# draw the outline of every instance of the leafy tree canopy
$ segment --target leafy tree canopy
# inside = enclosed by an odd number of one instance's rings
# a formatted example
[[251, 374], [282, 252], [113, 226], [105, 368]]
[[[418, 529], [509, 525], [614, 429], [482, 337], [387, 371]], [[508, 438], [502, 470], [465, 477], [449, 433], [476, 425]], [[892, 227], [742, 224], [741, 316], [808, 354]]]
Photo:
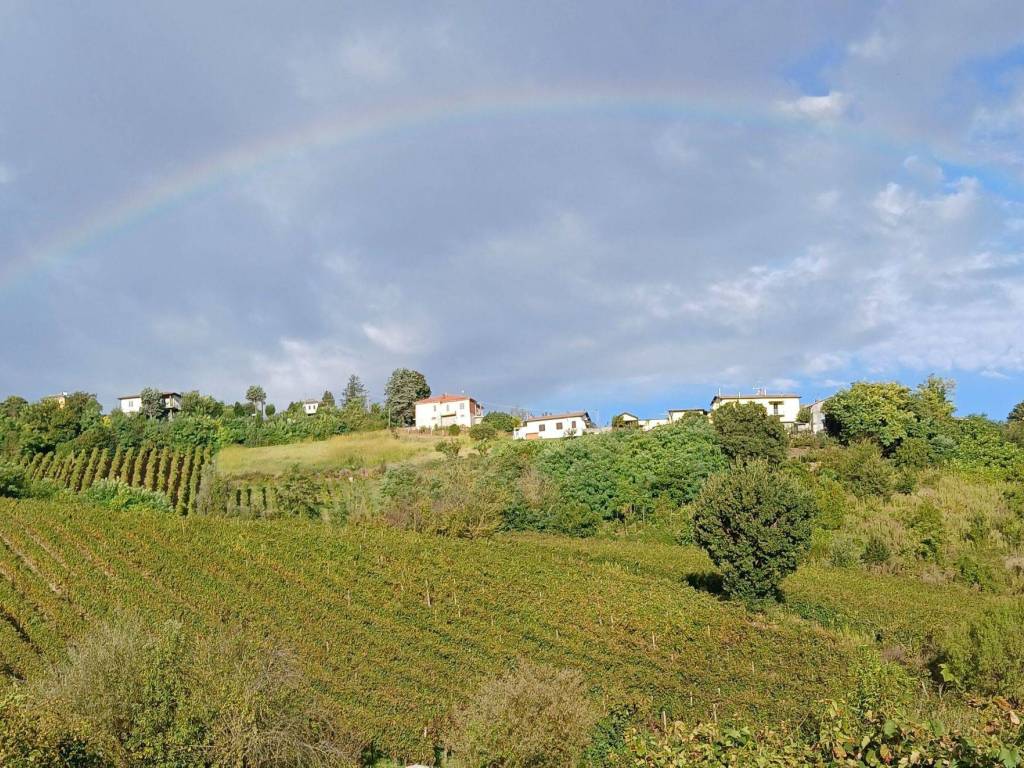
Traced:
[[335, 399], [333, 393], [329, 390], [325, 390], [321, 398], [321, 406], [328, 408], [334, 408], [336, 404]]
[[505, 412], [497, 411], [492, 411], [483, 416], [482, 422], [487, 424], [502, 432], [510, 433], [521, 424], [520, 419], [513, 415]]
[[829, 434], [845, 444], [865, 439], [875, 440], [887, 451], [891, 451], [902, 440], [910, 435], [917, 421], [917, 415], [911, 391], [906, 387], [896, 382], [856, 382], [850, 387], [835, 394], [824, 403], [822, 408], [825, 418], [825, 428]]
[[712, 418], [715, 432], [724, 452], [729, 458], [742, 460], [762, 458], [776, 464], [785, 460], [788, 443], [788, 435], [779, 420], [769, 415], [764, 407], [757, 403], [729, 403], [714, 410]]
[[164, 402], [161, 393], [156, 388], [147, 387], [142, 390], [140, 394], [141, 407], [139, 412], [142, 417], [153, 420], [161, 418], [164, 413]]
[[367, 391], [360, 379], [356, 374], [351, 374], [344, 389], [342, 402], [344, 408], [356, 407], [357, 406], [365, 409], [367, 405]]
[[211, 396], [203, 395], [196, 390], [183, 393], [181, 403], [181, 415], [186, 416], [205, 416], [213, 418], [217, 418], [223, 415], [225, 408], [224, 404]]
[[388, 381], [385, 389], [386, 405], [390, 412], [392, 423], [400, 425], [410, 426], [415, 423], [415, 410], [414, 405], [416, 401], [430, 396], [431, 390], [424, 375], [420, 372], [404, 368], [399, 368], [394, 371]]
[[266, 392], [260, 385], [253, 385], [247, 388], [245, 397], [248, 402], [254, 404], [266, 402]]
[[1009, 421], [1024, 422], [1024, 400], [1015, 405], [1008, 415], [1007, 420]]

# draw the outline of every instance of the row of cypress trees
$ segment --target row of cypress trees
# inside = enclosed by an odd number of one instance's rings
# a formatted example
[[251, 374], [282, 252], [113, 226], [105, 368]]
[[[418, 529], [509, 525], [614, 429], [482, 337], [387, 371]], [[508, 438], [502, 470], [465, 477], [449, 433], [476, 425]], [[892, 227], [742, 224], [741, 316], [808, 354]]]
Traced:
[[188, 448], [182, 450], [151, 446], [123, 449], [119, 446], [115, 451], [97, 448], [60, 454], [50, 453], [35, 454], [25, 465], [28, 476], [34, 480], [49, 480], [61, 487], [76, 492], [85, 490], [100, 480], [114, 480], [166, 494], [179, 514], [195, 513], [202, 466], [212, 458], [210, 448]]

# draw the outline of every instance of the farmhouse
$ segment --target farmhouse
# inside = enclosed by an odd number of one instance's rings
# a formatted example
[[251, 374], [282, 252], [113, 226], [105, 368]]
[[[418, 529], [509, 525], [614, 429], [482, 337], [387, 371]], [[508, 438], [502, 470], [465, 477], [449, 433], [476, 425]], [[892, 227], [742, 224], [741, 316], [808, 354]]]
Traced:
[[523, 425], [515, 429], [513, 435], [514, 439], [552, 439], [580, 435], [594, 429], [594, 425], [586, 411], [578, 411], [569, 413], [532, 417], [524, 420]]
[[303, 410], [306, 415], [314, 415], [318, 412], [321, 402], [315, 399], [308, 399], [303, 401]]
[[829, 398], [818, 399], [807, 408], [810, 414], [810, 420], [809, 425], [812, 432], [816, 434], [825, 430], [823, 409], [822, 407]]
[[415, 404], [415, 424], [417, 428], [433, 429], [446, 428], [452, 425], [457, 425], [461, 427], [471, 427], [481, 421], [483, 414], [483, 410], [479, 403], [473, 398], [463, 394], [456, 395], [448, 394], [444, 394], [419, 400]]
[[[171, 419], [181, 410], [181, 393], [168, 391], [159, 393], [163, 400], [163, 414], [166, 418]], [[136, 394], [132, 395], [118, 397], [120, 410], [126, 414], [132, 414], [139, 413], [142, 407], [141, 394]]]
[[762, 389], [751, 395], [728, 395], [718, 394], [711, 401], [712, 419], [713, 412], [723, 405], [730, 403], [743, 404], [752, 402], [762, 405], [769, 415], [776, 417], [784, 424], [789, 425], [796, 424], [800, 408], [800, 396], [796, 394], [771, 394]]

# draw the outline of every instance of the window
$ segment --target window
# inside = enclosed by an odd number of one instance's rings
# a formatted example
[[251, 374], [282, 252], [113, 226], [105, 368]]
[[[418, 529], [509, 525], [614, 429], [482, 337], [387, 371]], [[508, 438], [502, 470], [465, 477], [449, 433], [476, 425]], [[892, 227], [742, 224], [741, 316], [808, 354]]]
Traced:
[[543, 422], [538, 425], [538, 432], [542, 432], [546, 430], [546, 426]]
[[563, 429], [563, 423], [561, 422], [557, 422], [556, 425], [556, 430], [560, 430], [559, 431]]
[[575, 429], [577, 425], [576, 419], [571, 422], [571, 425], [572, 429]]
[[461, 411], [462, 410], [465, 410], [465, 402], [461, 402], [459, 407]]
[[770, 401], [770, 405], [772, 406], [772, 415], [776, 416], [780, 416], [780, 408], [782, 405], [782, 401]]

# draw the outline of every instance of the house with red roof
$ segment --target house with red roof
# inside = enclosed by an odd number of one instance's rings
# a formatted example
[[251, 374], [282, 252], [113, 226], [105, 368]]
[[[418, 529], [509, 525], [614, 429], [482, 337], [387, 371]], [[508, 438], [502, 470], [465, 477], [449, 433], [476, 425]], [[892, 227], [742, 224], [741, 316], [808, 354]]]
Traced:
[[468, 428], [480, 422], [483, 416], [483, 409], [475, 399], [465, 394], [445, 394], [425, 398], [415, 402], [415, 424], [417, 428], [430, 429], [445, 429], [453, 425]]

